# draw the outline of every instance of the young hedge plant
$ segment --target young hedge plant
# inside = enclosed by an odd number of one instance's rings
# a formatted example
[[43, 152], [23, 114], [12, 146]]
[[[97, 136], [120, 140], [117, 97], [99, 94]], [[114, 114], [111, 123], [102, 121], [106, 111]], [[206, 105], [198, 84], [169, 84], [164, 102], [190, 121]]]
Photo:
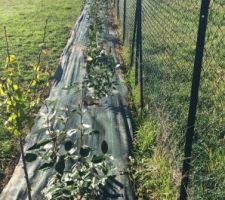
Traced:
[[[19, 140], [21, 154], [25, 176], [26, 181], [27, 185], [28, 199], [31, 200], [31, 186], [29, 180], [26, 162], [26, 157], [24, 151], [24, 139], [26, 135], [26, 128], [31, 126], [33, 119], [32, 115], [37, 108], [43, 96], [42, 92], [38, 92], [39, 87], [40, 75], [41, 71], [40, 66], [41, 62], [41, 58], [45, 51], [43, 47], [39, 51], [37, 63], [31, 65], [33, 75], [28, 84], [23, 81], [23, 75], [20, 71], [20, 66], [17, 61], [16, 56], [9, 52], [8, 40], [7, 36], [6, 27], [5, 28], [5, 36], [7, 47], [7, 54], [5, 68], [1, 73], [0, 82], [0, 103], [1, 107], [4, 112], [1, 116], [4, 122], [4, 128], [7, 133], [12, 134], [14, 138], [18, 138]], [[45, 42], [46, 29], [47, 25], [47, 19], [44, 30], [43, 43]], [[47, 87], [50, 85], [47, 83], [42, 87]]]

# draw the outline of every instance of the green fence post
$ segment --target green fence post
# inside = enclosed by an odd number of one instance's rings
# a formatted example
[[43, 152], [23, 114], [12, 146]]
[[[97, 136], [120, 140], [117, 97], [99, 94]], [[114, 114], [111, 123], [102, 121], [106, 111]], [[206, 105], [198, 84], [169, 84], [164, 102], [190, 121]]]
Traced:
[[183, 168], [182, 173], [182, 178], [180, 192], [180, 200], [186, 200], [187, 198], [187, 188], [189, 180], [189, 176], [191, 160], [192, 145], [193, 141], [194, 132], [196, 117], [197, 108], [199, 91], [200, 82], [202, 65], [204, 53], [205, 39], [206, 32], [207, 28], [208, 16], [210, 1], [211, 0], [202, 0], [201, 5], [199, 24], [197, 41], [196, 48], [195, 60], [194, 64], [193, 77], [192, 83], [191, 94], [189, 110], [188, 121], [185, 141], [184, 154]]

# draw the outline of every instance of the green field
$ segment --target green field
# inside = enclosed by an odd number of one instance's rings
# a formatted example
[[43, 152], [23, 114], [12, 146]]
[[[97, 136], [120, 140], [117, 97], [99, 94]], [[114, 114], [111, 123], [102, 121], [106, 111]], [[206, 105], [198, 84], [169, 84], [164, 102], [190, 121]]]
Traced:
[[[36, 63], [38, 54], [42, 40], [44, 31], [45, 21], [48, 20], [46, 34], [46, 40], [45, 44], [46, 48], [46, 54], [41, 61], [41, 67], [48, 67], [53, 72], [55, 71], [58, 65], [60, 56], [66, 44], [67, 40], [70, 35], [70, 31], [74, 25], [76, 20], [80, 13], [82, 2], [81, 0], [47, 0], [0, 0], [0, 71], [4, 70], [6, 57], [7, 53], [6, 48], [6, 43], [5, 39], [4, 26], [6, 27], [10, 54], [15, 55], [20, 66], [20, 68], [24, 77], [24, 85], [31, 77], [32, 71], [30, 65]], [[17, 141], [11, 136], [10, 136], [3, 131], [3, 123], [0, 119], [0, 192], [2, 188], [2, 184], [6, 181], [8, 176], [11, 172], [10, 166], [14, 165], [16, 158], [18, 158]], [[45, 79], [47, 75], [43, 73], [41, 79]]]

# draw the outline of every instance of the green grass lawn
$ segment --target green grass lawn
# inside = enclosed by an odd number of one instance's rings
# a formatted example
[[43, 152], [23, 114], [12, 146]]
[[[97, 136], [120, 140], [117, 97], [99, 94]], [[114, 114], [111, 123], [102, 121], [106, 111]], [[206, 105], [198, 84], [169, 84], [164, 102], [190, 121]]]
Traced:
[[[46, 19], [48, 19], [46, 38], [46, 44], [47, 55], [41, 60], [41, 67], [46, 67], [46, 66], [54, 72], [58, 65], [60, 56], [66, 44], [67, 40], [70, 35], [70, 31], [74, 25], [77, 18], [81, 10], [82, 0], [36, 0], [0, 0], [0, 71], [4, 70], [5, 63], [7, 52], [4, 31], [4, 25], [6, 28], [8, 37], [10, 54], [15, 55], [19, 64], [20, 64], [21, 70], [24, 76], [24, 85], [30, 79], [32, 74], [30, 64], [36, 64], [38, 53], [40, 49], [40, 45], [42, 41], [45, 23]], [[14, 161], [18, 153], [17, 148], [16, 149], [17, 143], [12, 136], [5, 134], [3, 130], [3, 123], [0, 119], [0, 181], [0, 192], [2, 188], [2, 184], [7, 179], [4, 177], [12, 172], [8, 169], [12, 162], [12, 158]], [[45, 79], [47, 75], [43, 74], [41, 78]]]
[[55, 68], [58, 62], [59, 57], [65, 44], [68, 37], [81, 8], [81, 0], [68, 0], [64, 1], [56, 0], [50, 0], [46, 1], [42, 0], [24, 0], [12, 1], [0, 0], [0, 66], [3, 66], [5, 61], [6, 51], [5, 47], [6, 45], [4, 38], [4, 32], [3, 27], [6, 26], [7, 28], [7, 33], [9, 37], [9, 42], [10, 52], [16, 55], [20, 63], [25, 64], [24, 67], [28, 67], [30, 63], [36, 61], [38, 47], [42, 40], [43, 35], [43, 31], [46, 19], [48, 19], [47, 34], [46, 39], [46, 43], [50, 59], [48, 61], [50, 67]]

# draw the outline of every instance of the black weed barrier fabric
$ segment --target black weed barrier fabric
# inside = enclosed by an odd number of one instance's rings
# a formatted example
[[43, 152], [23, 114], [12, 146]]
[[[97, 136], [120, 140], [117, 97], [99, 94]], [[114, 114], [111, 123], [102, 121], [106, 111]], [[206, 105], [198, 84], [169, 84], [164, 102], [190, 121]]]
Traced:
[[[119, 70], [117, 76], [118, 85], [116, 91], [110, 96], [101, 100], [99, 105], [89, 106], [84, 116], [85, 122], [91, 124], [93, 129], [99, 130], [99, 134], [85, 136], [85, 143], [101, 152], [101, 145], [103, 141], [107, 141], [108, 145], [108, 153], [112, 155], [118, 174], [115, 178], [111, 180], [106, 189], [104, 199], [134, 199], [131, 183], [127, 175], [129, 154], [132, 141], [132, 131], [126, 97], [127, 97], [127, 89], [123, 82]], [[74, 83], [78, 84], [82, 82], [85, 74], [85, 68], [83, 67], [85, 62], [84, 51], [87, 47], [87, 34], [90, 23], [90, 18], [89, 13], [90, 3], [87, 1], [79, 18], [73, 30], [67, 45], [61, 57], [61, 60], [55, 75], [54, 84], [49, 95], [48, 100], [54, 102], [47, 110], [44, 105], [40, 110], [40, 114], [37, 118], [34, 126], [31, 132], [26, 138], [25, 149], [27, 149], [35, 143], [44, 139], [47, 137], [45, 131], [36, 131], [45, 126], [46, 115], [58, 109], [67, 107], [72, 110], [81, 100], [81, 93], [75, 93], [73, 89], [65, 91], [65, 87]], [[0, 196], [0, 200], [23, 200], [27, 199], [26, 184], [24, 177], [24, 172], [22, 166], [22, 161], [20, 160], [11, 179], [2, 192]], [[43, 172], [38, 170], [40, 166], [40, 159], [32, 163], [28, 163], [28, 169], [32, 190], [32, 195], [33, 199], [38, 200], [44, 199], [42, 191], [46, 186], [49, 178], [53, 176], [56, 171], [48, 170]], [[116, 52], [117, 42], [115, 30], [110, 27], [111, 19], [107, 15], [107, 9], [103, 12], [102, 17], [106, 20], [102, 38], [106, 47], [112, 54], [117, 62], [119, 62], [118, 56]], [[72, 129], [79, 124], [79, 116], [73, 115], [70, 120], [70, 125]]]

